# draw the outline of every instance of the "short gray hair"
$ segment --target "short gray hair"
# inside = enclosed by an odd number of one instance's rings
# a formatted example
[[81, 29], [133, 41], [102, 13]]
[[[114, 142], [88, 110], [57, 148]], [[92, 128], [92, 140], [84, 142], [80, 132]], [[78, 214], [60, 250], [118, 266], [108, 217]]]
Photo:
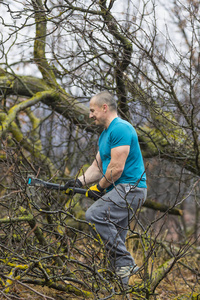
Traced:
[[110, 108], [110, 110], [117, 111], [117, 104], [115, 100], [113, 95], [107, 91], [103, 91], [93, 96], [92, 98], [96, 103], [98, 106], [102, 106], [105, 102]]

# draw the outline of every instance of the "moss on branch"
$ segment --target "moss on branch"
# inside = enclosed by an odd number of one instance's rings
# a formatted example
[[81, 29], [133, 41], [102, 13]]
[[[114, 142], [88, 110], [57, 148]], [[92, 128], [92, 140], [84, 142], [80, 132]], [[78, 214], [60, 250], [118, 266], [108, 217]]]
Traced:
[[98, 131], [97, 126], [91, 126], [91, 121], [89, 118], [89, 108], [79, 102], [74, 98], [61, 89], [53, 89], [42, 79], [31, 76], [14, 76], [5, 71], [0, 73], [0, 89], [3, 94], [8, 95], [16, 95], [28, 97], [34, 97], [36, 93], [45, 92], [49, 95], [41, 98], [41, 102], [52, 108], [52, 109], [66, 118], [73, 121], [73, 123], [78, 125], [82, 128], [86, 128], [86, 130], [91, 131]]
[[30, 284], [38, 285], [43, 286], [47, 286], [56, 290], [61, 291], [78, 296], [90, 299], [93, 297], [93, 293], [84, 290], [79, 288], [76, 288], [74, 285], [67, 283], [56, 282], [52, 280], [48, 281], [41, 279], [28, 278], [24, 278], [23, 281], [24, 282]]
[[0, 219], [0, 224], [18, 223], [23, 222], [27, 222], [32, 220], [33, 218], [34, 217], [30, 214], [27, 214], [29, 215], [18, 217], [7, 217]]
[[115, 58], [116, 58], [115, 77], [117, 88], [117, 92], [119, 100], [118, 108], [120, 113], [125, 119], [129, 119], [129, 109], [127, 103], [127, 93], [124, 78], [124, 71], [126, 70], [130, 63], [133, 49], [132, 44], [128, 39], [119, 29], [115, 19], [112, 15], [109, 10], [106, 6], [106, 1], [104, 0], [100, 0], [99, 2], [101, 9], [102, 15], [110, 33], [112, 34], [114, 38], [121, 42], [120, 48], [121, 50], [121, 56], [119, 59], [119, 52], [118, 54], [119, 49], [118, 49], [116, 54], [114, 54]]
[[32, 3], [35, 12], [36, 32], [36, 33], [34, 45], [34, 60], [38, 67], [44, 79], [44, 80], [48, 82], [48, 84], [55, 86], [57, 85], [56, 78], [53, 71], [48, 62], [46, 58], [45, 48], [46, 46], [47, 25], [47, 20], [45, 11], [43, 6], [43, 2], [40, 0], [33, 0]]
[[145, 207], [155, 210], [163, 212], [168, 212], [170, 214], [175, 215], [179, 215], [179, 216], [183, 215], [183, 211], [180, 209], [175, 208], [167, 206], [167, 205], [160, 203], [150, 200], [146, 200], [144, 204], [142, 205]]
[[33, 97], [29, 99], [14, 105], [15, 106], [12, 106], [8, 112], [7, 117], [2, 120], [0, 128], [0, 138], [8, 129], [10, 124], [15, 120], [17, 113], [18, 113], [23, 110], [24, 110], [29, 107], [34, 105], [39, 102], [51, 96], [52, 92], [51, 90], [47, 91], [44, 91], [36, 93]]

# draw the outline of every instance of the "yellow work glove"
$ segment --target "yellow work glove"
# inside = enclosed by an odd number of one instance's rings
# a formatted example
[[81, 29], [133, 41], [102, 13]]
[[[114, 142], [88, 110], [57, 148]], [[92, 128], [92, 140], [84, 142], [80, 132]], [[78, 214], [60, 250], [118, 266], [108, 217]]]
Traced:
[[67, 182], [64, 187], [65, 189], [65, 193], [68, 195], [75, 194], [73, 190], [74, 186], [75, 187], [81, 188], [82, 186], [82, 184], [80, 180], [78, 179], [74, 179], [67, 181]]
[[86, 192], [85, 196], [90, 198], [94, 200], [96, 200], [103, 196], [104, 194], [104, 189], [98, 184], [95, 185], [90, 187]]

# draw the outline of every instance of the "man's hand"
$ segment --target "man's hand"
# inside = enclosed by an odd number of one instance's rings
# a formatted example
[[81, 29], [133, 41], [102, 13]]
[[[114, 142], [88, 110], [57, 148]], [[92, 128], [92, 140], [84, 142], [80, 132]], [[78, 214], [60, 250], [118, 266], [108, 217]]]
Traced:
[[90, 187], [86, 192], [85, 196], [90, 198], [94, 200], [96, 200], [103, 196], [104, 194], [104, 189], [98, 184], [95, 185]]
[[64, 187], [65, 189], [65, 193], [68, 195], [70, 195], [74, 193], [75, 194], [73, 191], [73, 187], [76, 187], [81, 188], [83, 185], [79, 179], [72, 179], [68, 181], [67, 182]]

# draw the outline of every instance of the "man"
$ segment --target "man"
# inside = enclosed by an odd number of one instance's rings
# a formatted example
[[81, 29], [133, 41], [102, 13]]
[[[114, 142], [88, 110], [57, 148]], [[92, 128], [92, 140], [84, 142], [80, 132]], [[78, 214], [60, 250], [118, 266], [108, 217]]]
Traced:
[[77, 179], [67, 182], [68, 186], [72, 185], [80, 187], [98, 182], [87, 190], [86, 196], [98, 200], [86, 211], [86, 220], [95, 225], [96, 230], [99, 234], [104, 242], [109, 254], [110, 263], [115, 272], [121, 279], [125, 287], [128, 283], [128, 280], [130, 275], [139, 269], [136, 265], [134, 260], [126, 248], [125, 242], [128, 226], [137, 209], [145, 202], [147, 190], [145, 171], [141, 152], [136, 131], [130, 123], [119, 118], [117, 114], [117, 107], [113, 96], [108, 91], [104, 91], [91, 98], [90, 103], [90, 118], [94, 119], [96, 125], [101, 125], [105, 128], [99, 139], [99, 150], [94, 161], [84, 174]]

